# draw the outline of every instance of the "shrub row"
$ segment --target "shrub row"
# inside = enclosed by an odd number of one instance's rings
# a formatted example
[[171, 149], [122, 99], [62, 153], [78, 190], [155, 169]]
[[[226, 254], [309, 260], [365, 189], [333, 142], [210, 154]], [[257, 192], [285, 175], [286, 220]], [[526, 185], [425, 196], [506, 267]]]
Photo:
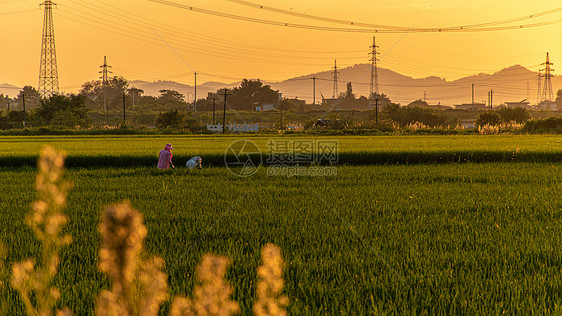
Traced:
[[[453, 152], [349, 152], [339, 153], [338, 158], [334, 165], [350, 165], [354, 166], [369, 165], [414, 164], [431, 164], [471, 162], [476, 163], [517, 161], [522, 162], [562, 162], [562, 152], [524, 152], [502, 151], [457, 151]], [[152, 155], [106, 155], [100, 156], [76, 155], [67, 157], [66, 162], [67, 168], [104, 168], [113, 167], [117, 168], [126, 167], [155, 167], [157, 163], [157, 157]], [[27, 155], [9, 156], [0, 157], [0, 167], [13, 167], [36, 166], [37, 156]], [[237, 159], [232, 155], [211, 154], [203, 156], [203, 166], [226, 167], [225, 161], [233, 161]], [[267, 155], [249, 154], [250, 159], [254, 162], [261, 161], [263, 165], [271, 165], [275, 162], [268, 162]], [[174, 164], [178, 167], [183, 167], [184, 163], [192, 156], [180, 155], [174, 155]], [[317, 164], [326, 165], [331, 163], [327, 161], [321, 161]]]
[[551, 118], [535, 120], [527, 122], [522, 129], [523, 132], [530, 133], [537, 133], [535, 134], [544, 133], [553, 133], [562, 134], [562, 117], [551, 117]]

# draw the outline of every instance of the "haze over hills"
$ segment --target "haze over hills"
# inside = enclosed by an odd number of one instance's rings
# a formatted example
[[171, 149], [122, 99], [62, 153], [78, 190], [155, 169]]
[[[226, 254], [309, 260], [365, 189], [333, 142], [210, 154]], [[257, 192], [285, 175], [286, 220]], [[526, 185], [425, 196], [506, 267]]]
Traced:
[[[404, 105], [418, 99], [423, 99], [425, 94], [428, 103], [433, 104], [451, 105], [471, 102], [472, 84], [475, 84], [475, 102], [486, 102], [488, 97], [488, 91], [493, 90], [494, 104], [510, 101], [520, 101], [528, 98], [532, 103], [536, 103], [537, 91], [537, 73], [518, 65], [500, 70], [493, 74], [479, 74], [450, 81], [434, 76], [423, 78], [414, 78], [402, 75], [391, 70], [379, 68], [378, 72], [379, 84], [379, 91], [389, 96], [392, 101], [400, 103]], [[272, 87], [284, 92], [285, 96], [292, 97], [297, 96], [308, 101], [312, 99], [312, 76], [318, 77], [316, 91], [320, 91], [327, 98], [333, 96], [333, 72], [327, 71], [291, 79], [278, 83], [271, 83]], [[347, 82], [352, 82], [353, 92], [357, 95], [369, 95], [370, 72], [371, 68], [369, 64], [360, 64], [340, 70], [338, 85], [339, 92], [345, 91]], [[553, 86], [554, 94], [562, 85], [562, 77], [556, 75], [553, 79]], [[309, 78], [305, 84], [300, 80]]]
[[[534, 105], [537, 98], [537, 73], [529, 70], [519, 65], [515, 65], [501, 70], [492, 74], [478, 74], [450, 81], [434, 76], [423, 78], [414, 78], [402, 75], [391, 70], [382, 68], [378, 68], [379, 88], [380, 92], [386, 94], [393, 101], [405, 105], [417, 99], [423, 99], [425, 93], [427, 102], [431, 104], [453, 105], [471, 102], [472, 84], [474, 84], [474, 102], [487, 102], [489, 90], [493, 90], [493, 104], [520, 101], [527, 98]], [[325, 71], [292, 78], [279, 82], [263, 82], [282, 92], [284, 97], [303, 99], [311, 103], [313, 99], [313, 77], [317, 77], [316, 84], [316, 102], [320, 102], [322, 97], [331, 98], [333, 94], [333, 71]], [[369, 95], [371, 64], [359, 64], [339, 70], [338, 92], [345, 92], [348, 81], [352, 83], [353, 91], [357, 97]], [[141, 88], [149, 95], [158, 95], [158, 90], [165, 89], [174, 89], [186, 95], [190, 93], [190, 100], [193, 99], [193, 86], [178, 84], [174, 82], [153, 82], [133, 81], [132, 85]], [[239, 86], [239, 82], [230, 83], [208, 82], [197, 87], [198, 99], [206, 96], [208, 92], [213, 92], [225, 87], [229, 88]], [[558, 89], [562, 89], [562, 76], [556, 76], [552, 79], [554, 95]]]
[[[402, 75], [391, 70], [382, 68], [378, 68], [379, 91], [389, 96], [392, 101], [405, 105], [417, 99], [424, 99], [424, 93], [429, 104], [453, 105], [471, 102], [471, 90], [474, 83], [474, 102], [487, 102], [489, 90], [493, 90], [493, 101], [495, 105], [508, 101], [514, 102], [527, 99], [534, 105], [537, 99], [537, 73], [529, 70], [519, 65], [515, 65], [501, 70], [492, 74], [478, 74], [450, 81], [434, 76], [423, 78], [414, 78]], [[303, 99], [310, 103], [313, 101], [313, 77], [317, 77], [316, 84], [316, 102], [320, 103], [322, 97], [331, 98], [333, 94], [333, 71], [325, 71], [292, 78], [279, 82], [263, 82], [282, 93], [284, 97]], [[358, 64], [353, 66], [339, 69], [338, 92], [345, 92], [347, 83], [352, 82], [353, 91], [357, 97], [369, 95], [371, 64]], [[192, 102], [194, 90], [193, 86], [170, 81], [160, 81], [152, 82], [132, 80], [130, 85], [144, 90], [145, 94], [155, 96], [159, 95], [159, 90], [169, 89], [178, 91], [186, 96], [186, 100]], [[210, 92], [215, 92], [223, 87], [231, 88], [239, 86], [240, 82], [225, 83], [209, 81], [197, 86], [197, 99], [204, 98]], [[8, 84], [0, 84], [0, 93], [14, 97], [19, 92], [19, 88]], [[555, 95], [558, 89], [562, 89], [562, 76], [554, 76], [552, 82]]]

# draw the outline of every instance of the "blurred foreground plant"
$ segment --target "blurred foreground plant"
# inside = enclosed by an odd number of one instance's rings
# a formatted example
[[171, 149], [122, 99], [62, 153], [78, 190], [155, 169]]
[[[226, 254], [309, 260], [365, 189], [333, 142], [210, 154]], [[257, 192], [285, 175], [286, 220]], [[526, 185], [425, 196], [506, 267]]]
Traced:
[[[0, 242], [0, 293], [3, 294], [5, 293], [6, 289], [5, 283], [7, 279], [8, 273], [6, 270], [6, 262], [5, 262], [7, 255], [6, 249], [3, 243]], [[7, 311], [8, 307], [5, 295], [0, 296], [0, 315], [7, 315]]]
[[[66, 215], [62, 212], [66, 204], [66, 197], [71, 185], [62, 179], [65, 154], [57, 151], [50, 147], [46, 146], [42, 148], [38, 162], [39, 172], [36, 181], [36, 187], [38, 194], [38, 200], [34, 202], [32, 212], [26, 216], [25, 223], [31, 228], [42, 245], [41, 260], [37, 266], [34, 258], [13, 265], [11, 284], [18, 292], [28, 315], [51, 315], [56, 303], [60, 296], [59, 290], [51, 284], [60, 261], [59, 254], [63, 246], [68, 245], [71, 241], [71, 237], [62, 233], [62, 229], [67, 221]], [[66, 310], [58, 312], [66, 314], [71, 313]]]
[[196, 272], [198, 280], [201, 284], [195, 287], [194, 292], [193, 299], [178, 296], [174, 299], [171, 310], [171, 316], [190, 315], [220, 315], [225, 316], [235, 314], [240, 312], [240, 308], [238, 303], [229, 299], [234, 289], [226, 282], [225, 277], [229, 263], [228, 257], [215, 256], [207, 254], [203, 256], [202, 263], [197, 267]]
[[289, 302], [288, 297], [281, 294], [284, 285], [283, 272], [284, 265], [281, 254], [280, 248], [272, 244], [266, 244], [262, 250], [262, 265], [258, 269], [258, 277], [259, 279], [257, 291], [257, 300], [253, 308], [255, 314], [260, 316], [263, 315], [288, 315], [284, 308]]
[[100, 315], [113, 315], [117, 316], [136, 315], [157, 315], [161, 304], [167, 299], [167, 276], [162, 270], [165, 262], [160, 258], [156, 257], [143, 261], [143, 241], [147, 234], [141, 215], [126, 202], [123, 203], [107, 206], [103, 212], [100, 228], [102, 239], [99, 268], [111, 278], [113, 285], [110, 291], [105, 290], [101, 292], [97, 300], [96, 313]]

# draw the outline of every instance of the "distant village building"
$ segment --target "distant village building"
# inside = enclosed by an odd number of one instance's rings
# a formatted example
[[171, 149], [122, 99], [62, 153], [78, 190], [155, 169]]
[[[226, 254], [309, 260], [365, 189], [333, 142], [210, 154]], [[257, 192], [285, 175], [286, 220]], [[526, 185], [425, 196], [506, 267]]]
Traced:
[[546, 100], [541, 102], [537, 105], [537, 109], [542, 110], [553, 111], [557, 109], [557, 105], [556, 103], [551, 101]]
[[[227, 130], [231, 132], [256, 132], [260, 129], [258, 124], [237, 124], [229, 123], [231, 124], [227, 125]], [[223, 128], [222, 124], [220, 124], [212, 125], [207, 123], [207, 130], [215, 132], [222, 132]]]
[[331, 109], [338, 110], [344, 110], [342, 109], [348, 110], [350, 109], [365, 110], [369, 109], [369, 100], [366, 98], [352, 99], [336, 98], [338, 99], [332, 98], [327, 99], [323, 99], [323, 105]]
[[274, 104], [263, 104], [265, 105], [258, 106], [256, 107], [256, 111], [260, 112], [261, 111], [268, 111], [275, 110], [275, 108], [276, 108]]
[[444, 110], [451, 109], [451, 107], [443, 105], [439, 102], [436, 104], [429, 104], [425, 101], [424, 101], [420, 99], [407, 104], [406, 107], [413, 108], [418, 107], [416, 108], [420, 108], [432, 110]]
[[505, 102], [506, 107], [511, 109], [518, 108], [522, 108], [527, 110], [531, 110], [533, 108], [530, 106], [530, 102], [526, 101], [522, 101], [518, 102]]
[[455, 109], [458, 110], [478, 111], [486, 111], [488, 108], [485, 103], [465, 103], [467, 104], [454, 105]]
[[304, 100], [300, 100], [297, 98], [293, 98], [295, 99], [285, 99], [294, 107], [302, 107], [306, 106], [306, 101]]
[[[306, 105], [306, 101], [304, 100], [300, 100], [296, 98], [292, 99], [284, 99], [280, 102], [286, 102], [291, 106], [289, 107], [299, 109], [303, 110]], [[261, 106], [257, 106], [255, 107], [256, 111], [260, 112], [261, 111], [270, 111], [275, 110], [279, 107], [275, 104], [262, 104]]]

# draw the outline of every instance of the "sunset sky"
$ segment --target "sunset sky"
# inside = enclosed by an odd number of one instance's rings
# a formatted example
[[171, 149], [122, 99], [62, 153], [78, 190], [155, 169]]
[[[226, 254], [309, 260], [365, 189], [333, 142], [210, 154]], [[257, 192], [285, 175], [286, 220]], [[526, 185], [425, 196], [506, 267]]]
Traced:
[[[209, 81], [234, 82], [244, 78], [258, 78], [271, 82], [331, 69], [336, 58], [340, 67], [369, 62], [369, 54], [373, 32], [336, 32], [329, 28], [366, 29], [361, 27], [326, 22], [257, 9], [234, 1], [220, 0], [165, 0], [178, 4], [208, 10], [208, 14], [147, 0], [59, 0], [54, 13], [59, 79], [61, 91], [77, 91], [84, 82], [96, 79], [105, 54], [115, 75], [121, 75], [130, 80], [170, 80], [193, 85], [194, 70], [199, 73], [197, 84]], [[481, 72], [492, 73], [517, 63], [537, 72], [548, 51], [555, 68], [562, 66], [562, 22], [540, 27], [500, 31], [473, 32], [401, 33], [378, 33], [376, 38], [381, 54], [380, 66], [414, 77], [438, 76], [451, 80]], [[559, 0], [524, 1], [520, 0], [446, 0], [425, 1], [401, 0], [323, 0], [277, 0], [249, 0], [249, 2], [292, 12], [347, 21], [412, 28], [460, 26], [508, 20], [559, 8], [562, 4]], [[0, 0], [0, 27], [2, 31], [0, 84], [9, 83], [18, 86], [38, 84], [43, 12], [37, 0]], [[322, 31], [271, 25], [218, 16], [217, 12], [264, 20], [327, 28]], [[562, 20], [562, 10], [550, 14], [495, 26], [513, 26]]]

